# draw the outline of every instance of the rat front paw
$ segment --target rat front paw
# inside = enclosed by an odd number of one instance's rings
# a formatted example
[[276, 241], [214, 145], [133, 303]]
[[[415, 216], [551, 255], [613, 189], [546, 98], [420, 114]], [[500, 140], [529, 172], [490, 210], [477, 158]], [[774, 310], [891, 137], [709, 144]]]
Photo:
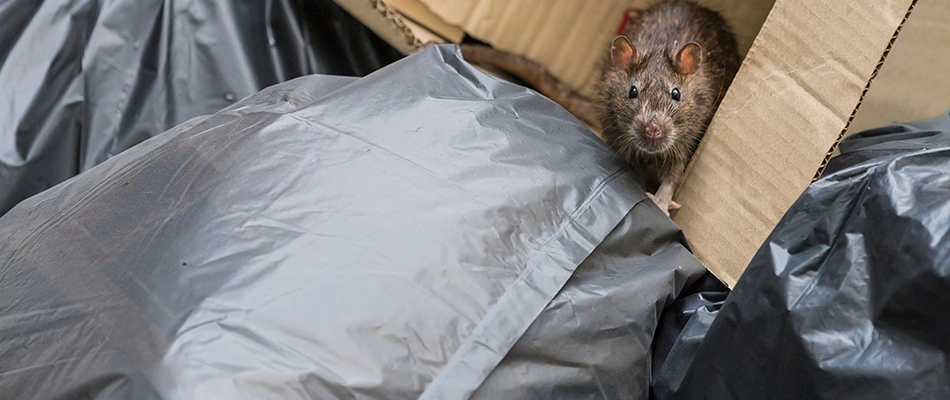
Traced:
[[681, 208], [681, 205], [676, 202], [669, 199], [662, 199], [658, 197], [653, 194], [648, 192], [646, 194], [650, 200], [651, 200], [668, 216], [670, 216], [670, 210], [677, 210]]

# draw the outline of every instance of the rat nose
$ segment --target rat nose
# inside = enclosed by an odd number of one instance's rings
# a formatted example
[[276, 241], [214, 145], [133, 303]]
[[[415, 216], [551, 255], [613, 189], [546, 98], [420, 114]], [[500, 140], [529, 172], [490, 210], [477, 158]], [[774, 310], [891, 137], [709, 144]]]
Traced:
[[663, 130], [658, 120], [655, 117], [650, 119], [647, 123], [644, 128], [644, 132], [648, 138], [653, 139], [659, 139], [663, 134]]

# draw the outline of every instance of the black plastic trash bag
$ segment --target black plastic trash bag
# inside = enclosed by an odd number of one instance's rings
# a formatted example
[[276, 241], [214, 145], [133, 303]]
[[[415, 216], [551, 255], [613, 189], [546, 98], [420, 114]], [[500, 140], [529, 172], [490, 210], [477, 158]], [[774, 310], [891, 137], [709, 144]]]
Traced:
[[675, 301], [663, 310], [654, 338], [653, 351], [651, 399], [667, 399], [681, 380], [682, 376], [690, 365], [710, 326], [715, 319], [722, 305], [728, 297], [730, 290], [711, 273], [706, 272], [700, 279], [685, 289]]
[[871, 160], [881, 160], [886, 158], [924, 150], [950, 147], [950, 114], [929, 120], [897, 124], [863, 131], [847, 137], [839, 144], [839, 155], [831, 159], [823, 172], [823, 177], [846, 168]]
[[647, 398], [650, 381], [651, 342], [661, 310], [705, 270], [689, 252], [681, 232], [645, 195], [623, 161], [582, 124], [551, 101], [531, 91], [484, 75], [462, 61], [456, 47], [434, 47], [358, 80], [313, 75], [269, 88], [212, 116], [195, 119], [151, 139], [62, 184], [20, 203], [0, 220], [0, 394], [14, 399], [109, 398], [452, 399]]
[[776, 227], [715, 316], [716, 302], [698, 305], [698, 319], [671, 347], [681, 350], [653, 383], [657, 399], [950, 399], [950, 373], [947, 362], [950, 351], [950, 155], [950, 116], [933, 120], [892, 126], [859, 133], [841, 142], [841, 154], [828, 165], [831, 172], [807, 189]]
[[107, 1], [85, 0], [0, 0], [0, 216], [16, 203], [88, 169], [146, 139], [194, 117], [211, 114], [270, 85], [312, 73], [362, 76], [401, 57], [398, 53], [330, 0], [267, 0], [245, 1], [221, 0], [127, 0]]

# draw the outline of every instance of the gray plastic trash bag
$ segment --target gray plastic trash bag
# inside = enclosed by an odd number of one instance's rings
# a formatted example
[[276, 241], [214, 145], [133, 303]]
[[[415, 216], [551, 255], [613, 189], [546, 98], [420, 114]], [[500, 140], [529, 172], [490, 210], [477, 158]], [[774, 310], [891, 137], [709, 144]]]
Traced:
[[1, 0], [0, 5], [0, 216], [20, 201], [92, 167], [146, 139], [194, 117], [214, 113], [270, 85], [310, 73], [363, 76], [401, 56], [330, 0], [190, 0]]
[[210, 116], [191, 120], [22, 203], [0, 219], [0, 394], [17, 399], [103, 398], [227, 399], [450, 399], [647, 398], [651, 345], [659, 313], [703, 268], [690, 254], [680, 230], [646, 197], [625, 163], [566, 111], [532, 91], [487, 76], [461, 61], [456, 47], [434, 47], [358, 80], [312, 75], [267, 89]]
[[[676, 356], [654, 382], [658, 399], [950, 399], [950, 373], [947, 362], [950, 351], [950, 177], [950, 116], [932, 120], [886, 127], [859, 133], [841, 143], [841, 155], [828, 164], [832, 172], [810, 186], [790, 209], [760, 249], [712, 322], [708, 323], [710, 304], [701, 305], [687, 327], [673, 346], [667, 361]], [[697, 347], [689, 336], [704, 336]]]

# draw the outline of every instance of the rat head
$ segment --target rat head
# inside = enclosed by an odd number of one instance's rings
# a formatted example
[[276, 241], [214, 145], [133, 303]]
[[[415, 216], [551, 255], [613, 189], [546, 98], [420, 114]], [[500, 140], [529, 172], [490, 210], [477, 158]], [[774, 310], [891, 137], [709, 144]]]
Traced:
[[702, 62], [702, 50], [699, 44], [690, 42], [667, 51], [656, 49], [638, 49], [624, 36], [618, 36], [612, 43], [609, 64], [605, 73], [602, 91], [602, 122], [605, 134], [619, 153], [629, 159], [635, 155], [656, 155], [680, 151], [680, 144], [697, 142], [706, 119], [703, 113], [712, 114], [712, 110], [696, 76]]

